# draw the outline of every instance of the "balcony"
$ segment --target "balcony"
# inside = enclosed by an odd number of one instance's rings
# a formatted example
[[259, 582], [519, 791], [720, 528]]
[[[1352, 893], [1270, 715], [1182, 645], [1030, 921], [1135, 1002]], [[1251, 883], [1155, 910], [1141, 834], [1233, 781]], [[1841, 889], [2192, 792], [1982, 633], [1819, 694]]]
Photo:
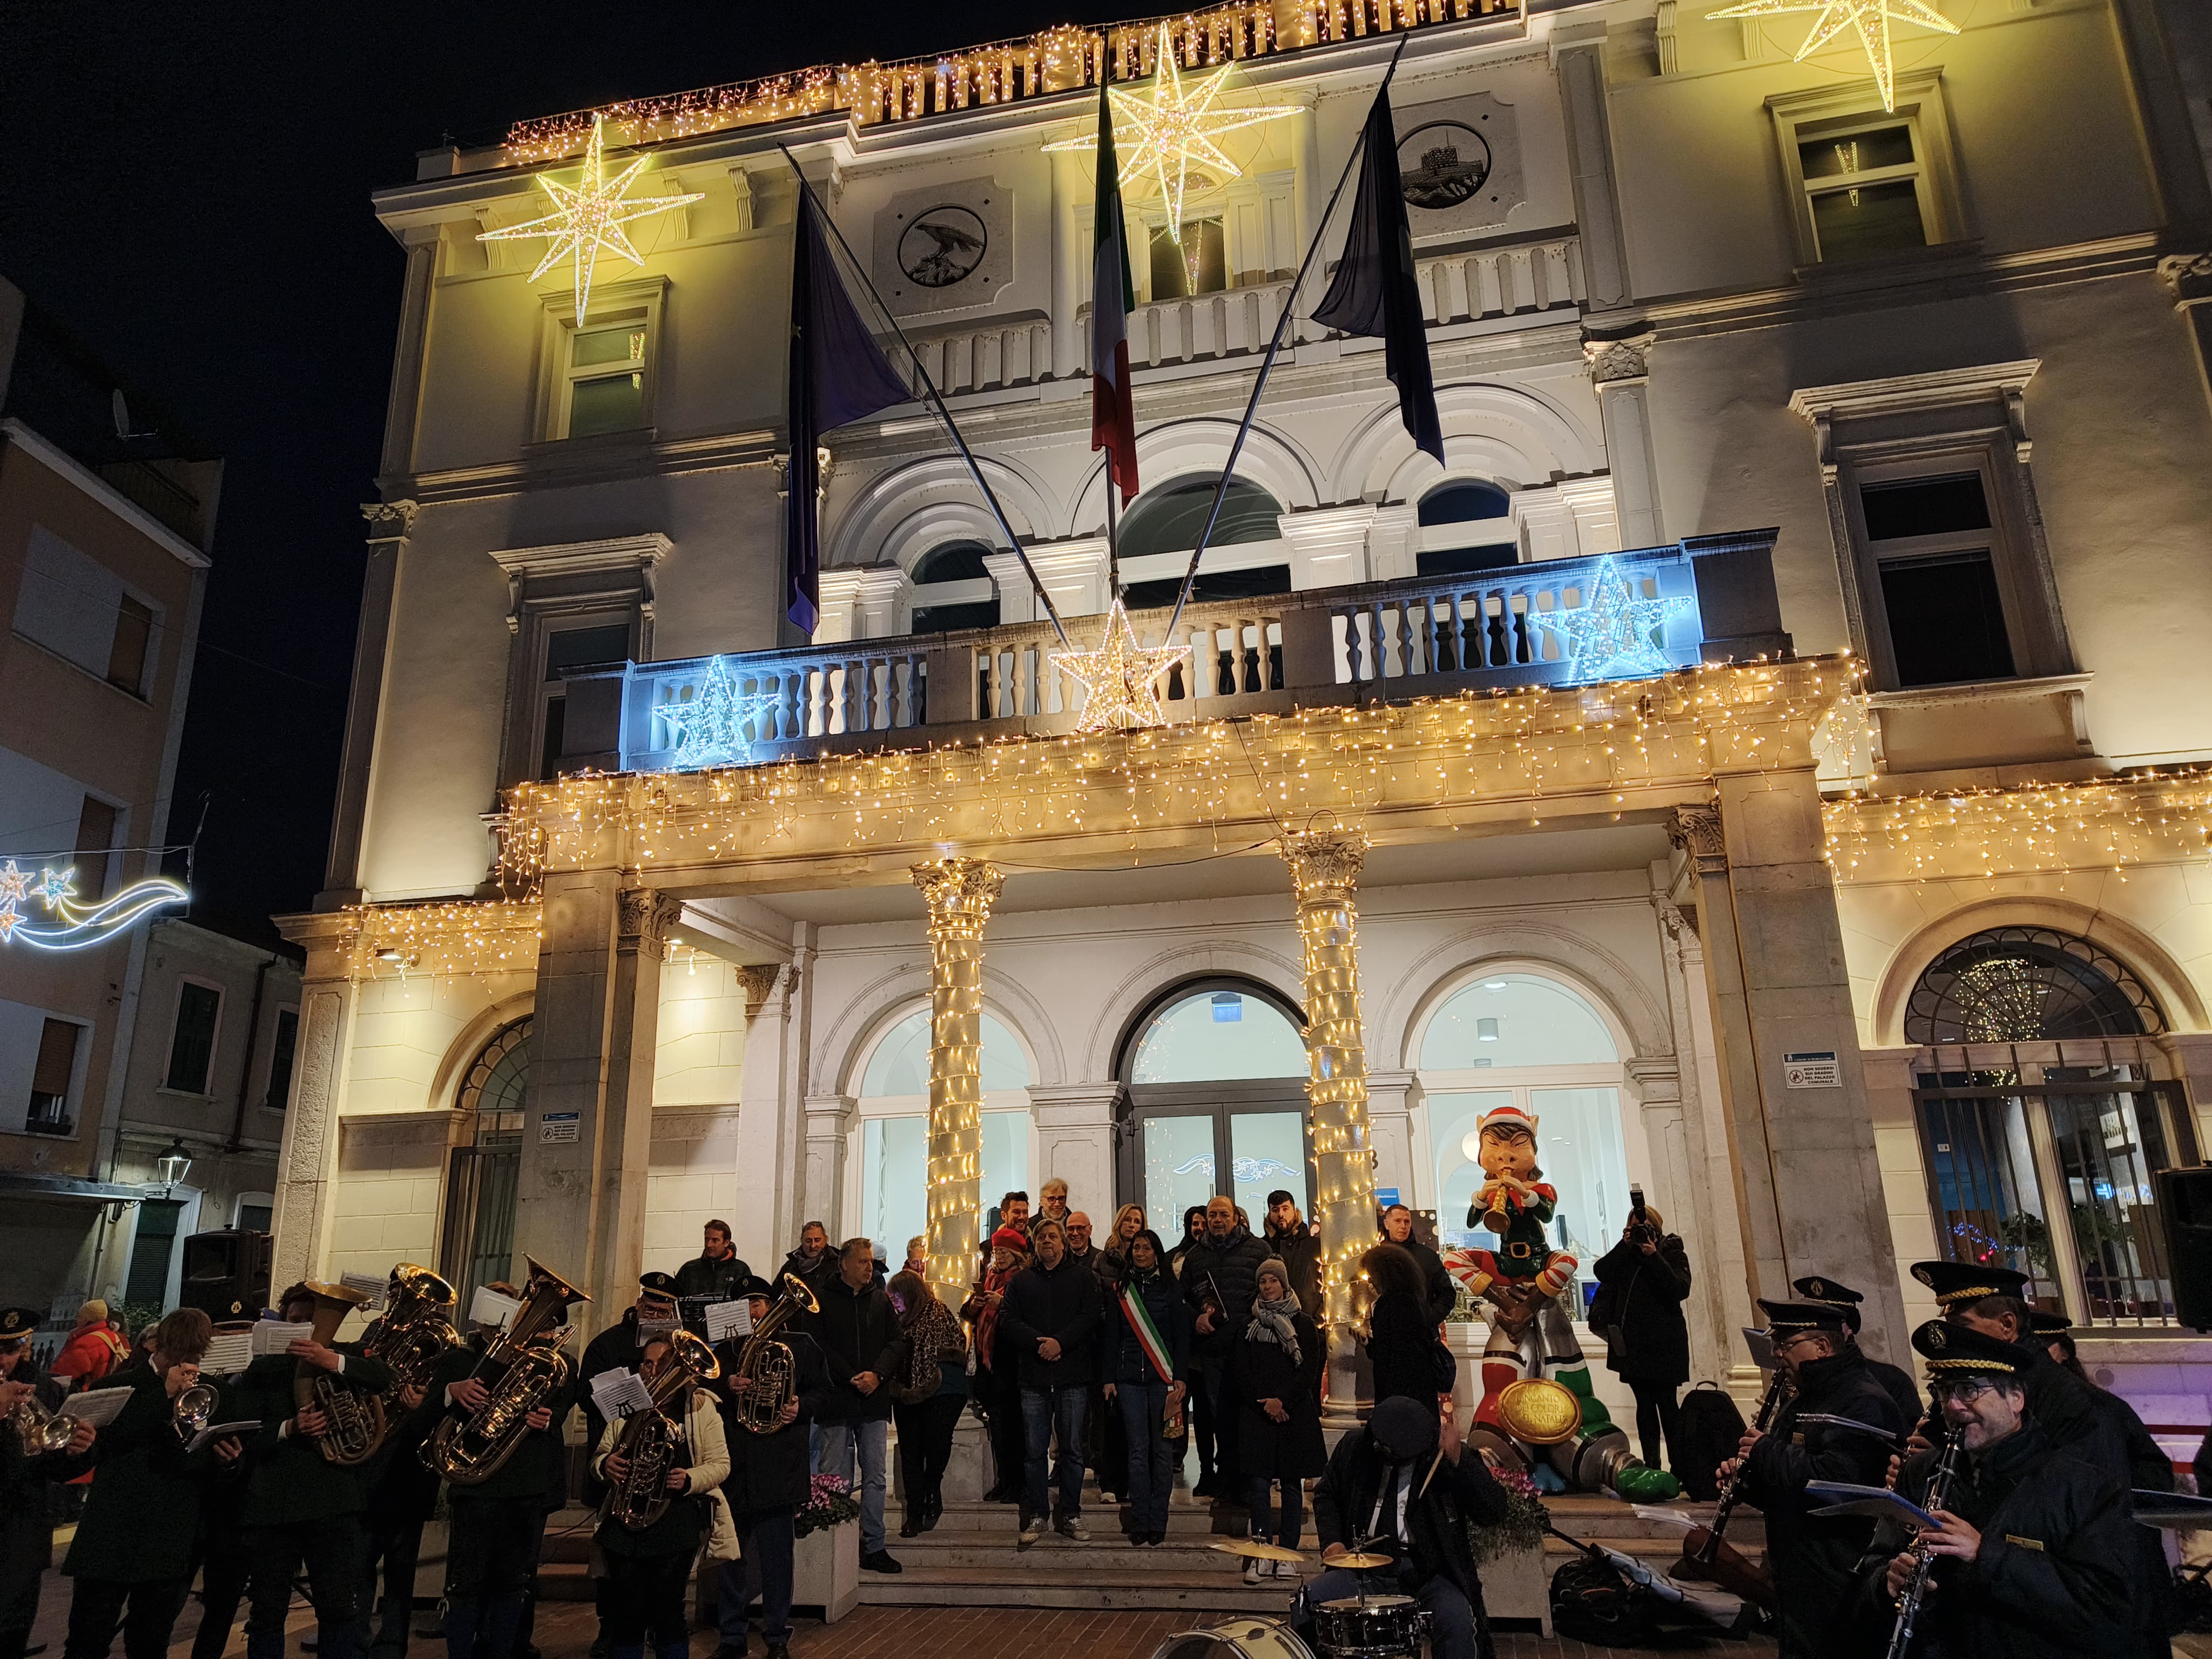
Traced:
[[[1605, 556], [1518, 564], [1465, 575], [1418, 578], [1187, 606], [1173, 636], [1190, 654], [1167, 678], [1164, 702], [1171, 722], [1292, 711], [1297, 707], [1410, 699], [1649, 675], [1698, 664], [1788, 654], [1771, 573], [1773, 530], [1688, 538], [1669, 546]], [[1057, 643], [1048, 623], [1023, 623], [949, 635], [892, 637], [582, 671], [568, 675], [563, 770], [673, 771], [855, 750], [1066, 732], [1077, 723], [1080, 692], [1050, 661]], [[1165, 609], [1131, 613], [1138, 638], [1152, 644], [1164, 635], [1170, 613]], [[1103, 617], [1066, 618], [1075, 647], [1097, 645]], [[1574, 617], [1595, 605], [1627, 620], [1619, 628]], [[1627, 665], [1614, 646], [1631, 635], [1647, 643]]]

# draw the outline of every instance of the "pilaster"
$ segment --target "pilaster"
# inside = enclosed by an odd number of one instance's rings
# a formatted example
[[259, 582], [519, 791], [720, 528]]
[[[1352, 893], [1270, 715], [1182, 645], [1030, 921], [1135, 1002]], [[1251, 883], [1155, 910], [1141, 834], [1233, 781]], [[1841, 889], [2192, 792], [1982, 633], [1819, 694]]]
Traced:
[[341, 1104], [344, 1097], [356, 991], [346, 969], [346, 954], [336, 941], [310, 940], [307, 972], [302, 980], [293, 1081], [279, 1147], [273, 1218], [272, 1291], [310, 1276], [319, 1266], [329, 1219], [329, 1186], [336, 1170]]
[[1585, 362], [1597, 394], [1605, 434], [1620, 546], [1629, 548], [1659, 546], [1665, 541], [1649, 402], [1649, 358], [1657, 338], [1647, 331], [1614, 338], [1586, 338], [1583, 344]]
[[1073, 1204], [1091, 1214], [1098, 1237], [1103, 1239], [1112, 1219], [1112, 1199], [1116, 1188], [1115, 1127], [1127, 1097], [1127, 1085], [1117, 1081], [1033, 1087], [1029, 1091], [1040, 1145], [1039, 1182], [1056, 1176], [1067, 1181]]
[[1550, 40], [1552, 62], [1560, 85], [1571, 173], [1590, 312], [1601, 312], [1626, 305], [1632, 297], [1623, 228], [1610, 134], [1605, 51], [1606, 21], [1598, 21], [1554, 27]]
[[1370, 580], [1369, 533], [1378, 515], [1374, 505], [1358, 503], [1346, 506], [1282, 514], [1279, 522], [1281, 537], [1290, 550], [1291, 581], [1294, 590], [1304, 591], [1354, 584]]
[[[1107, 540], [1101, 536], [1073, 538], [1026, 549], [1031, 566], [1061, 617], [1104, 613], [1109, 609]], [[984, 562], [999, 589], [1001, 623], [1039, 621], [1044, 617], [1034, 589], [1018, 555], [1006, 551], [985, 554]]]
[[846, 1146], [856, 1103], [853, 1097], [840, 1093], [806, 1097], [803, 1103], [805, 1135], [801, 1188], [801, 1223], [819, 1220], [826, 1228], [834, 1244], [842, 1241], [842, 1198]]
[[820, 644], [885, 637], [896, 632], [896, 600], [905, 584], [904, 573], [896, 566], [826, 568], [818, 574], [820, 612], [812, 642]]
[[1396, 1188], [1410, 1204], [1429, 1184], [1419, 1169], [1412, 1113], [1421, 1102], [1421, 1089], [1415, 1073], [1407, 1071], [1369, 1073], [1367, 1079], [1369, 1131], [1375, 1159], [1374, 1185], [1378, 1188]]
[[334, 909], [363, 900], [360, 866], [399, 565], [419, 508], [412, 500], [364, 503], [362, 510], [368, 525], [368, 555], [325, 888], [316, 899], [317, 909]]
[[787, 1037], [799, 972], [788, 963], [741, 967], [738, 974], [745, 994], [746, 1024], [741, 1063], [737, 1178], [739, 1198], [732, 1220], [735, 1248], [744, 1259], [756, 1264], [775, 1261], [797, 1237], [797, 1219], [791, 1213], [803, 1173], [798, 1125], [787, 1121], [786, 1103], [793, 1096]]
[[2160, 279], [2166, 287], [2191, 334], [2201, 381], [2209, 398], [2212, 398], [2212, 251], [2191, 254], [2169, 256], [2160, 260], [2157, 268]]

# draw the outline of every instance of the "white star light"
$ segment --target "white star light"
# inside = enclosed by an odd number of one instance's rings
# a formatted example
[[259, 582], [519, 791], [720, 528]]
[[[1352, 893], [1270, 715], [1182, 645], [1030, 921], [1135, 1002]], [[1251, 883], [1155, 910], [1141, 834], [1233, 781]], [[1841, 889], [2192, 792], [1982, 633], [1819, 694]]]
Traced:
[[[1162, 23], [1156, 47], [1158, 66], [1150, 99], [1111, 87], [1121, 160], [1117, 184], [1124, 186], [1147, 172], [1154, 177], [1166, 206], [1168, 234], [1180, 246], [1188, 176], [1194, 161], [1214, 171], [1221, 180], [1242, 176], [1240, 170], [1213, 141], [1221, 134], [1297, 112], [1292, 106], [1216, 110], [1212, 107], [1234, 64], [1224, 64], [1185, 88], [1170, 31]], [[1095, 134], [1045, 145], [1047, 152], [1096, 150], [1098, 137]], [[1134, 133], [1134, 142], [1124, 145], [1123, 132]]]
[[696, 695], [690, 701], [664, 704], [655, 710], [676, 732], [675, 770], [689, 770], [716, 766], [749, 764], [753, 739], [745, 728], [757, 726], [760, 716], [775, 705], [773, 693], [741, 691], [724, 658], [716, 657]]
[[1744, 0], [1740, 3], [1706, 14], [1708, 20], [1747, 19], [1803, 12], [1819, 12], [1812, 30], [1794, 57], [1801, 62], [1847, 27], [1855, 27], [1870, 64], [1885, 109], [1894, 112], [1894, 71], [1889, 28], [1893, 20], [1950, 34], [1960, 33], [1960, 27], [1921, 0]]
[[1079, 734], [1165, 725], [1166, 721], [1156, 682], [1189, 655], [1188, 647], [1171, 645], [1147, 648], [1138, 642], [1121, 601], [1116, 599], [1109, 612], [1103, 644], [1096, 650], [1062, 650], [1051, 653], [1051, 660], [1085, 688], [1086, 699], [1076, 728]]
[[1571, 683], [1638, 678], [1669, 672], [1674, 665], [1653, 638], [1669, 620], [1690, 614], [1693, 602], [1686, 596], [1641, 597], [1641, 586], [1621, 575], [1613, 558], [1602, 558], [1578, 608], [1536, 613], [1538, 627], [1559, 635]]
[[598, 258], [604, 250], [639, 266], [643, 262], [623, 226], [704, 198], [703, 191], [626, 199], [623, 193], [651, 158], [641, 155], [611, 182], [605, 179], [604, 166], [604, 118], [596, 114], [580, 181], [573, 187], [541, 173], [538, 180], [553, 199], [556, 210], [537, 220], [479, 234], [479, 242], [537, 237], [550, 239], [550, 246], [530, 277], [533, 282], [565, 257], [574, 256], [576, 322], [585, 322]]

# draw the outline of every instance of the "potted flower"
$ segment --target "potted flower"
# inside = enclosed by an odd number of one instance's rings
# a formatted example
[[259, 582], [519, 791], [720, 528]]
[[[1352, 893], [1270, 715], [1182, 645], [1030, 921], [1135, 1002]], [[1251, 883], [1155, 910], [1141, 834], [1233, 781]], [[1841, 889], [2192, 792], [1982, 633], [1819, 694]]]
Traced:
[[1486, 1610], [1492, 1619], [1538, 1620], [1543, 1635], [1551, 1635], [1549, 1592], [1544, 1552], [1546, 1531], [1550, 1517], [1530, 1477], [1520, 1469], [1493, 1468], [1490, 1472], [1506, 1493], [1506, 1515], [1494, 1526], [1468, 1526], [1469, 1545], [1480, 1577]]
[[858, 1597], [860, 1508], [846, 1481], [834, 1475], [817, 1474], [811, 1478], [807, 1501], [795, 1514], [793, 1528], [795, 1536], [793, 1596], [794, 1605], [821, 1607], [824, 1621], [834, 1623], [856, 1605]]

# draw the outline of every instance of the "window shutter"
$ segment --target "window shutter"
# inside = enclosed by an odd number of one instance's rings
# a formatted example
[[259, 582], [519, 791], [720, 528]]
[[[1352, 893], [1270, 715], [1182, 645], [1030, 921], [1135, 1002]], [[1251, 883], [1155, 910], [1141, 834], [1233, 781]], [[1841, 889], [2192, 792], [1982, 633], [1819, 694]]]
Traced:
[[44, 1022], [33, 1074], [33, 1093], [65, 1098], [69, 1093], [81, 1027], [73, 1023], [49, 1018]]

